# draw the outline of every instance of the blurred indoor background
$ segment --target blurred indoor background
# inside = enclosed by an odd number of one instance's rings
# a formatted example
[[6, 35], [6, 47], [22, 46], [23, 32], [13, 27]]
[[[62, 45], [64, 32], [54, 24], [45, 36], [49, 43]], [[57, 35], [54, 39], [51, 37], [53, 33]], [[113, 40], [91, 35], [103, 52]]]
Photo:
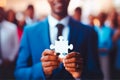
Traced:
[[[102, 70], [104, 76], [104, 80], [112, 80], [111, 77], [114, 80], [120, 80], [120, 0], [71, 0], [68, 11], [71, 16], [77, 20], [94, 28], [98, 34], [98, 48], [99, 54], [100, 66]], [[13, 76], [16, 61], [18, 53], [19, 42], [20, 42], [23, 31], [26, 26], [26, 25], [31, 24], [35, 22], [37, 22], [45, 18], [50, 12], [51, 11], [48, 2], [47, 4], [47, 0], [0, 0], [0, 30], [2, 22], [4, 24], [2, 27], [2, 28], [7, 27], [6, 29], [6, 33], [4, 30], [3, 32], [1, 31], [4, 35], [0, 35], [0, 40], [3, 39], [4, 39], [2, 43], [2, 41], [0, 41], [0, 51], [2, 51], [1, 48], [2, 46], [3, 48], [3, 52], [1, 52], [4, 58], [3, 63], [1, 63], [2, 61], [0, 56], [0, 62], [3, 66], [0, 65], [0, 73], [2, 73], [2, 75], [0, 75], [0, 77], [4, 77], [5, 79], [4, 80], [8, 80], [6, 78], [11, 79], [14, 79], [14, 74]], [[13, 27], [17, 30], [15, 31], [10, 31], [9, 27], [10, 28], [14, 28]], [[11, 52], [12, 55], [9, 54], [10, 51], [14, 51], [14, 53]], [[10, 38], [9, 35], [9, 34], [11, 34]], [[10, 33], [13, 32], [15, 33]], [[10, 44], [13, 43], [12, 45]], [[1, 80], [2, 80], [4, 79], [0, 79]], [[8, 51], [7, 49], [8, 47]], [[5, 50], [5, 54], [4, 52]]]
[[[83, 11], [82, 10], [83, 16], [82, 14], [83, 22], [87, 22], [87, 18], [85, 17], [88, 17], [89, 14], [92, 14], [97, 15], [100, 11], [109, 12], [112, 8], [116, 8], [118, 12], [119, 11], [120, 13], [120, 0], [71, 0], [71, 3], [69, 9], [69, 13], [72, 15], [74, 11], [75, 8], [79, 6], [82, 7]], [[30, 4], [34, 5], [35, 9], [35, 16], [41, 18], [45, 16], [49, 13], [50, 13], [50, 9], [48, 4], [47, 1], [48, 0], [0, 0], [0, 6], [4, 7], [6, 9], [4, 10], [12, 9], [17, 12], [18, 11], [24, 11], [29, 4]]]

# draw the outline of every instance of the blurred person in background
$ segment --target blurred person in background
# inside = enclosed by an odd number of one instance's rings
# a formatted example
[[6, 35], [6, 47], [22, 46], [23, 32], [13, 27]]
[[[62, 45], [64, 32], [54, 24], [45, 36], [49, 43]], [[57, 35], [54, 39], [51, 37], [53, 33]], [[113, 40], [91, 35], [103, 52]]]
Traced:
[[110, 76], [109, 65], [109, 54], [110, 50], [112, 47], [112, 38], [113, 32], [111, 28], [106, 26], [104, 23], [106, 19], [106, 14], [102, 12], [98, 15], [98, 20], [100, 21], [100, 25], [94, 27], [96, 31], [98, 34], [98, 49], [100, 62], [101, 68], [104, 76], [104, 80], [110, 80]]
[[118, 23], [118, 25], [116, 29], [113, 37], [113, 41], [115, 46], [114, 49], [115, 49], [113, 53], [112, 54], [111, 58], [113, 61], [112, 66], [113, 66], [112, 70], [111, 74], [112, 73], [111, 75], [113, 76], [112, 79], [115, 80], [113, 79], [120, 80], [120, 15], [118, 15], [116, 23], [117, 21]]
[[118, 25], [117, 20], [118, 14], [116, 10], [117, 9], [113, 9], [108, 13], [107, 18], [105, 22], [105, 26], [106, 25], [114, 30], [115, 30], [115, 29]]
[[27, 9], [25, 11], [25, 18], [26, 24], [31, 24], [37, 21], [37, 19], [35, 17], [35, 13], [34, 6], [30, 4], [31, 5], [28, 5]]
[[10, 22], [15, 23], [13, 24], [17, 24], [16, 18], [15, 17], [16, 13], [11, 9], [9, 9], [6, 13], [6, 19]]
[[76, 7], [78, 8], [75, 8], [73, 16], [74, 19], [80, 22], [81, 20], [82, 12], [82, 8], [80, 7]]
[[14, 63], [17, 53], [18, 49], [18, 39], [16, 25], [6, 20], [5, 19], [5, 10], [4, 12], [3, 8], [0, 7], [0, 49], [1, 55], [0, 53], [2, 62], [1, 65], [1, 73], [0, 71], [1, 80], [13, 79], [13, 75]]
[[4, 17], [4, 10], [1, 6], [0, 9], [0, 80], [2, 79], [2, 53], [1, 49], [2, 51], [1, 46], [1, 23], [4, 19], [5, 15]]
[[[72, 0], [47, 0], [50, 5], [51, 9], [51, 14], [44, 20], [37, 23], [30, 25], [26, 25], [29, 27], [25, 27], [19, 50], [19, 53], [16, 65], [15, 75], [16, 79], [21, 80], [59, 80], [85, 80], [89, 79], [94, 80], [101, 80], [102, 78], [102, 73], [99, 64], [97, 47], [97, 35], [95, 31], [90, 27], [79, 22], [75, 20], [69, 16], [67, 11], [69, 3]], [[50, 46], [51, 42], [53, 45], [56, 39], [57, 41], [58, 36], [64, 36], [65, 41], [66, 40], [68, 40], [69, 43], [74, 45], [74, 49], [67, 54], [65, 58], [64, 57], [62, 62], [61, 60], [55, 51], [51, 50], [50, 51]], [[31, 65], [30, 63], [31, 61]]]
[[18, 36], [19, 43], [20, 42], [22, 35], [25, 24], [26, 26], [25, 20], [25, 16], [23, 12], [20, 12], [16, 13], [17, 26]]
[[89, 20], [89, 25], [92, 27], [96, 26], [94, 24], [94, 22], [95, 16], [91, 14], [88, 16]]

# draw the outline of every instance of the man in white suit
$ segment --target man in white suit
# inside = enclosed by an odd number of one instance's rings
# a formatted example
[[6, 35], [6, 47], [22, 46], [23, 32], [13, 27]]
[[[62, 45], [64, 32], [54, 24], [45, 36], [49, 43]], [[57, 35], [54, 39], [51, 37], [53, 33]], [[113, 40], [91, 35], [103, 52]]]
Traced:
[[0, 8], [0, 57], [1, 55], [0, 59], [1, 63], [0, 66], [1, 64], [1, 70], [2, 70], [0, 75], [3, 75], [1, 77], [3, 78], [1, 79], [9, 78], [8, 76], [12, 77], [11, 76], [12, 73], [8, 72], [12, 70], [11, 67], [12, 66], [13, 66], [12, 64], [14, 61], [17, 54], [19, 44], [18, 43], [17, 29], [16, 25], [12, 24], [14, 23], [9, 22], [4, 19], [4, 12], [3, 8]]

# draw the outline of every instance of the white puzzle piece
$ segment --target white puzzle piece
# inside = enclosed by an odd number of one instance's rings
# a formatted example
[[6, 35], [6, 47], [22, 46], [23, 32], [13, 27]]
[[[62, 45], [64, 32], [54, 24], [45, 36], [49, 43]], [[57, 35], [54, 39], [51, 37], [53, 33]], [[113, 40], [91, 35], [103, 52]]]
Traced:
[[68, 40], [64, 40], [63, 36], [59, 36], [59, 41], [55, 41], [55, 45], [52, 44], [50, 45], [50, 49], [54, 49], [56, 53], [60, 53], [59, 57], [62, 58], [64, 58], [68, 53], [68, 49], [72, 50], [73, 49], [73, 45], [72, 44], [68, 45]]

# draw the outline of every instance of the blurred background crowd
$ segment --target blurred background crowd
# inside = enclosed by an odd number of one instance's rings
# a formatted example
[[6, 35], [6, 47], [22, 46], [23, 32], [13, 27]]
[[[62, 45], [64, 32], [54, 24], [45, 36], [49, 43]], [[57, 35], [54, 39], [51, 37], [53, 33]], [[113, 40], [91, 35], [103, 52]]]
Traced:
[[[100, 66], [104, 76], [104, 80], [120, 80], [120, 1], [118, 0], [71, 0], [71, 3], [68, 11], [69, 11], [70, 16], [74, 18], [74, 19], [95, 29], [95, 30], [98, 35], [98, 53], [100, 62]], [[15, 63], [17, 58], [18, 50], [21, 38], [24, 31], [23, 31], [25, 26], [28, 25], [29, 25], [42, 20], [50, 13], [50, 9], [48, 4], [47, 4], [46, 0], [25, 0], [27, 1], [21, 0], [0, 0], [0, 77], [2, 77], [5, 79], [14, 79], [13, 73], [14, 74]]]

